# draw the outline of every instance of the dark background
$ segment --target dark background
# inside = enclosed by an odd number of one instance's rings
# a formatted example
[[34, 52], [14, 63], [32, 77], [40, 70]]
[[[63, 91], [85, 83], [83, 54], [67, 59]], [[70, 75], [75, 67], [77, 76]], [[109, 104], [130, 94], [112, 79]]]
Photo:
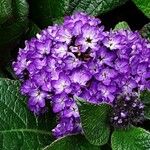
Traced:
[[102, 21], [103, 23], [106, 27], [106, 29], [109, 29], [114, 27], [118, 22], [122, 21], [126, 21], [129, 25], [132, 30], [140, 30], [143, 26], [149, 22], [149, 20], [136, 6], [133, 2], [129, 0], [127, 3], [103, 15], [99, 16], [99, 17]]

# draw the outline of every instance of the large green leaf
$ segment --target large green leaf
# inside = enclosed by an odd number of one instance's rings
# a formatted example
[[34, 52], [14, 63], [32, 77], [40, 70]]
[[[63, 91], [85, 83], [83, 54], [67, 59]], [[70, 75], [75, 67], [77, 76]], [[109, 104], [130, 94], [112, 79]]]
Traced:
[[150, 18], [150, 0], [132, 0], [141, 11], [149, 18]]
[[12, 13], [11, 2], [11, 0], [0, 0], [0, 24], [4, 23], [7, 19], [11, 17]]
[[67, 14], [72, 14], [73, 12], [80, 11], [85, 12], [92, 15], [97, 15], [105, 13], [108, 11], [109, 11], [120, 5], [124, 4], [127, 0], [70, 0], [69, 9], [68, 7]]
[[82, 126], [85, 136], [92, 144], [97, 145], [102, 145], [107, 143], [109, 138], [110, 131], [109, 122], [109, 115], [111, 108], [111, 106], [107, 104], [96, 105], [83, 102], [84, 101], [80, 101], [79, 108], [80, 115], [81, 119]]
[[19, 92], [19, 87], [20, 85], [18, 81], [16, 81], [5, 79], [0, 79], [0, 149], [5, 150], [38, 150], [43, 147], [50, 144], [52, 141], [51, 130], [54, 125], [52, 117], [52, 115], [49, 111], [46, 115], [37, 117], [32, 114], [27, 108], [26, 103], [26, 98], [20, 95]]
[[41, 27], [46, 27], [51, 24], [52, 24], [53, 20], [58, 19], [56, 18], [64, 17], [65, 10], [68, 8], [69, 0], [38, 0], [38, 3], [37, 0], [29, 0], [30, 8], [31, 17], [35, 23], [36, 23]]
[[101, 147], [95, 146], [91, 144], [86, 140], [84, 136], [80, 135], [74, 135], [70, 136], [64, 137], [55, 141], [49, 146], [48, 145], [45, 149], [44, 147], [44, 150], [100, 150], [100, 148]]
[[111, 139], [112, 145], [112, 149], [115, 150], [150, 150], [150, 133], [147, 131], [141, 128], [131, 127], [131, 128], [124, 130], [117, 130], [113, 132], [112, 137], [112, 141]]

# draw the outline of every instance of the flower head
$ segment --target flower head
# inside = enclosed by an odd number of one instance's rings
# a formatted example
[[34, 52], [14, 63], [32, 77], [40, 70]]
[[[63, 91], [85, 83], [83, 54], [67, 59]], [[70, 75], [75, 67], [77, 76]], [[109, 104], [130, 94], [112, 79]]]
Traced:
[[[105, 102], [114, 105], [114, 107], [118, 107], [118, 103], [117, 96], [121, 94], [126, 95], [150, 88], [150, 45], [147, 40], [143, 39], [138, 32], [134, 32], [126, 30], [112, 31], [104, 31], [104, 27], [101, 25], [101, 21], [97, 18], [95, 18], [84, 13], [77, 12], [74, 15], [65, 17], [63, 25], [58, 25], [50, 26], [39, 34], [37, 34], [37, 37], [25, 42], [25, 48], [20, 50], [17, 59], [13, 64], [13, 67], [16, 74], [22, 82], [21, 93], [29, 97], [28, 105], [31, 111], [35, 113], [40, 113], [46, 106], [46, 102], [49, 102], [52, 106], [54, 111], [59, 117], [57, 126], [53, 131], [54, 135], [57, 137], [72, 133], [81, 132], [82, 128], [81, 127], [80, 118], [77, 106], [74, 99], [74, 96], [82, 97], [88, 102], [98, 104]], [[114, 124], [122, 122], [115, 117], [125, 118], [128, 114], [128, 110], [122, 111], [122, 106], [118, 112], [114, 112]], [[140, 102], [132, 99], [130, 103], [138, 105], [138, 109], [142, 105]], [[127, 101], [123, 98], [124, 103], [128, 105]]]
[[126, 95], [118, 96], [115, 102], [113, 107], [114, 107], [111, 118], [111, 122], [114, 127], [119, 128], [117, 127], [123, 128], [127, 127], [127, 126], [132, 124], [136, 124], [140, 122], [144, 119], [144, 105], [140, 100], [137, 95], [133, 94], [135, 95], [131, 94], [133, 95]]

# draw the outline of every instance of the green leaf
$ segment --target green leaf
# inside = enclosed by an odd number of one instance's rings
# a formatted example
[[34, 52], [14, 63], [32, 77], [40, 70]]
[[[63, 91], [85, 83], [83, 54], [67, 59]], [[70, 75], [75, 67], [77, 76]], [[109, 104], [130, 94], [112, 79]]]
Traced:
[[41, 30], [34, 22], [30, 21], [28, 30], [26, 34], [27, 38], [32, 38], [34, 35], [35, 37], [38, 32], [39, 34]]
[[28, 23], [28, 2], [27, 4], [26, 0], [13, 0], [12, 3], [11, 7], [13, 12], [13, 19], [7, 21], [7, 22], [0, 26], [0, 44], [1, 48], [0, 49], [4, 50], [7, 45], [12, 45], [12, 47], [10, 47], [10, 49], [14, 46], [15, 47], [18, 40], [22, 35], [25, 31], [27, 27]]
[[96, 105], [83, 102], [84, 101], [80, 101], [79, 107], [79, 111], [81, 120], [82, 126], [85, 136], [92, 144], [97, 145], [103, 145], [107, 143], [109, 138], [110, 131], [109, 122], [109, 114], [111, 110], [111, 106], [107, 104]]
[[119, 30], [123, 29], [130, 30], [130, 28], [127, 22], [123, 21], [121, 22], [120, 22], [115, 26], [114, 30]]
[[146, 119], [150, 119], [150, 91], [146, 90], [142, 92], [141, 91], [140, 98], [141, 100], [144, 104], [145, 105], [144, 110], [144, 116]]
[[150, 23], [147, 24], [143, 26], [143, 27], [140, 31], [140, 32], [143, 37], [148, 39], [149, 41], [150, 39]]
[[11, 17], [12, 13], [11, 2], [11, 0], [0, 0], [0, 24], [3, 24], [7, 19]]
[[[10, 17], [5, 20], [6, 21], [1, 24], [0, 25], [0, 53], [4, 55], [0, 55], [0, 58], [4, 63], [10, 61], [11, 58], [10, 57], [11, 55], [10, 54], [13, 49], [16, 48], [16, 47], [20, 41], [20, 40], [23, 36], [23, 32], [24, 34], [26, 30], [28, 25], [28, 4], [26, 0], [9, 0], [10, 4], [11, 12], [11, 13]], [[4, 11], [3, 9], [2, 11]]]
[[27, 21], [28, 20], [24, 21], [19, 20], [10, 25], [5, 27], [5, 26], [0, 28], [0, 45], [7, 44], [7, 43], [16, 42], [19, 38], [25, 31], [27, 25]]
[[142, 92], [141, 91], [140, 97], [141, 101], [145, 104], [150, 104], [150, 91], [146, 90]]
[[149, 105], [145, 105], [144, 112], [144, 116], [145, 118], [150, 120], [150, 103]]
[[132, 0], [139, 9], [149, 18], [150, 18], [150, 1], [148, 0]]
[[58, 17], [60, 18], [53, 19], [53, 24], [62, 24], [64, 20], [64, 17]]
[[27, 104], [26, 98], [20, 95], [19, 93], [19, 89], [20, 85], [18, 81], [16, 81], [5, 79], [0, 79], [0, 149], [7, 150], [20, 150], [18, 149], [25, 150], [38, 150], [48, 145], [52, 142], [51, 130], [54, 126], [52, 115], [49, 111], [46, 115], [37, 117], [32, 114], [27, 108], [26, 102]]
[[54, 22], [52, 21], [58, 18], [63, 17], [64, 17], [64, 14], [67, 8], [68, 8], [69, 0], [38, 0], [38, 3], [37, 0], [31, 0], [30, 2], [29, 0], [30, 7], [30, 11], [32, 20], [41, 27], [44, 28], [42, 27], [46, 27]]
[[69, 8], [68, 8], [66, 13], [68, 14], [72, 14], [73, 12], [80, 11], [85, 12], [87, 13], [95, 16], [101, 14], [105, 13], [125, 3], [128, 0], [71, 0], [69, 6]]
[[112, 148], [112, 150], [150, 150], [150, 133], [144, 129], [140, 128], [132, 127], [131, 128], [124, 130], [117, 130], [113, 132], [111, 140]]
[[100, 147], [96, 146], [95, 146], [91, 144], [86, 140], [84, 136], [80, 135], [74, 135], [70, 136], [64, 137], [55, 141], [49, 146], [48, 146], [42, 150], [100, 150]]
[[12, 4], [13, 11], [13, 15], [17, 18], [24, 20], [25, 19], [28, 17], [29, 10], [29, 6], [26, 0], [15, 0]]

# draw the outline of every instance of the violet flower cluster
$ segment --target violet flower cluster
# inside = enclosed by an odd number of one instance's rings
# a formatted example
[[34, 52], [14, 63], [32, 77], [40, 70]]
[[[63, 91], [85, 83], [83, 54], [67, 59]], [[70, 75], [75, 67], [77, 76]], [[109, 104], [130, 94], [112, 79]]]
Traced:
[[137, 93], [133, 93], [129, 95], [121, 95], [117, 96], [116, 100], [114, 101], [112, 114], [111, 115], [111, 125], [112, 125], [116, 128], [125, 128], [129, 126], [130, 125], [136, 125], [137, 123], [141, 123], [144, 119], [144, 105], [141, 101]]
[[126, 30], [114, 31], [105, 31], [99, 19], [87, 15], [83, 13], [75, 13], [74, 15], [65, 17], [63, 25], [58, 25], [50, 26], [37, 35], [37, 37], [25, 42], [25, 48], [19, 50], [17, 61], [13, 63], [13, 67], [16, 74], [22, 82], [21, 93], [29, 97], [28, 103], [29, 109], [35, 113], [40, 113], [45, 108], [46, 102], [50, 102], [54, 112], [59, 116], [58, 125], [53, 129], [53, 133], [57, 138], [67, 134], [81, 132], [82, 128], [80, 122], [80, 118], [77, 106], [74, 99], [74, 96], [80, 97], [91, 103], [98, 104], [102, 102], [112, 104], [117, 96], [120, 94], [128, 94], [146, 89], [150, 87], [150, 45], [147, 40], [143, 39], [138, 32], [134, 32]]

